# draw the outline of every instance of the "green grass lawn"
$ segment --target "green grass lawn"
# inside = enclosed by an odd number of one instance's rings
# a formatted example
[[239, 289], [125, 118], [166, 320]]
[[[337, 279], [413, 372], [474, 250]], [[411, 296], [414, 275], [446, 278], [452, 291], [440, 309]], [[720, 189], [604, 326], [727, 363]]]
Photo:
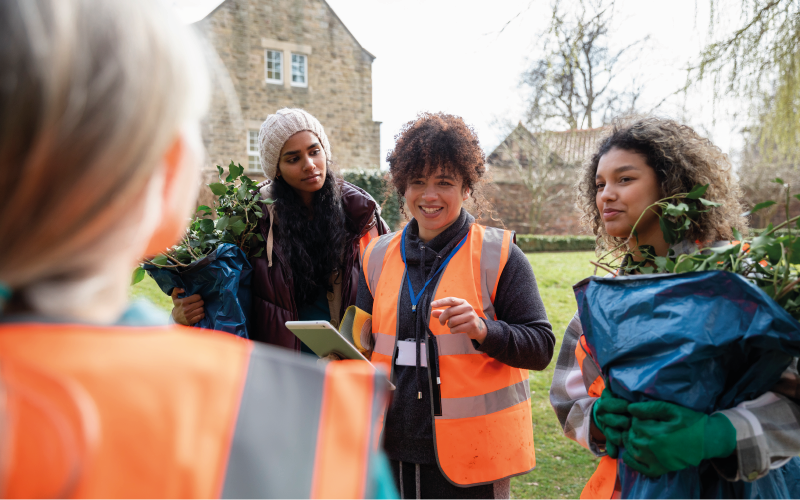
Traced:
[[162, 292], [155, 282], [149, 275], [145, 275], [145, 278], [137, 284], [130, 287], [129, 291], [129, 295], [132, 300], [143, 299], [149, 300], [152, 303], [158, 307], [167, 311], [171, 311], [172, 307], [172, 302], [171, 298]]
[[[586, 482], [596, 467], [597, 461], [589, 452], [564, 436], [549, 402], [549, 390], [556, 358], [560, 348], [561, 339], [569, 321], [575, 313], [576, 305], [571, 286], [578, 281], [594, 273], [589, 261], [595, 255], [591, 252], [528, 253], [528, 257], [536, 276], [539, 289], [557, 340], [554, 357], [549, 367], [541, 372], [531, 372], [532, 410], [536, 456], [536, 469], [527, 475], [512, 479], [512, 498], [577, 498]], [[146, 298], [166, 311], [171, 309], [171, 299], [160, 290], [148, 275], [143, 281], [131, 288], [131, 298]]]
[[563, 436], [561, 428], [549, 402], [549, 391], [555, 365], [564, 331], [576, 310], [576, 304], [571, 286], [594, 272], [593, 266], [588, 262], [594, 258], [593, 252], [562, 252], [558, 253], [536, 253], [527, 255], [536, 277], [539, 290], [556, 338], [556, 345], [553, 360], [546, 370], [539, 372], [531, 372], [532, 410], [536, 456], [536, 469], [529, 474], [513, 478], [511, 485], [512, 498], [578, 498], [586, 482], [596, 467], [598, 460], [590, 452]]

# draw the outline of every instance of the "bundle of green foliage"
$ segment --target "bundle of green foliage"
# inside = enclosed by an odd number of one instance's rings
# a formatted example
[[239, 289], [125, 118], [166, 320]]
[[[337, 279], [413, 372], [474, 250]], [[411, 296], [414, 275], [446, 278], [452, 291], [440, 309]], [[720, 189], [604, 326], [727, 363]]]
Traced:
[[[219, 181], [208, 186], [216, 198], [213, 202], [213, 207], [202, 205], [197, 208], [196, 216], [189, 225], [180, 243], [153, 258], [142, 262], [164, 268], [184, 268], [210, 254], [221, 244], [228, 243], [236, 245], [249, 257], [259, 257], [264, 251], [264, 240], [257, 228], [258, 219], [263, 216], [262, 204], [272, 204], [272, 199], [261, 200], [257, 188], [257, 183], [243, 174], [244, 168], [231, 162], [228, 168], [228, 175], [224, 177], [224, 169], [218, 165]], [[145, 270], [139, 265], [134, 271], [132, 285], [144, 279]]]
[[[800, 216], [789, 217], [790, 186], [778, 177], [774, 182], [784, 186], [786, 221], [774, 227], [770, 224], [764, 231], [751, 240], [745, 241], [737, 229], [733, 229], [735, 240], [726, 245], [700, 248], [693, 252], [679, 255], [656, 256], [653, 248], [645, 245], [639, 247], [640, 260], [636, 261], [630, 253], [620, 255], [616, 253], [627, 241], [602, 256], [595, 265], [612, 272], [620, 271], [626, 274], [675, 273], [718, 270], [732, 272], [744, 276], [773, 299], [795, 318], [800, 320], [800, 230]], [[659, 200], [648, 208], [659, 215], [660, 225], [666, 242], [671, 245], [682, 241], [699, 214], [719, 204], [702, 198], [709, 186], [695, 186], [689, 193], [682, 193]], [[750, 210], [751, 214], [777, 203], [773, 199], [757, 204]], [[642, 216], [632, 230], [630, 239], [636, 237], [636, 227]], [[799, 193], [794, 198], [800, 199]]]

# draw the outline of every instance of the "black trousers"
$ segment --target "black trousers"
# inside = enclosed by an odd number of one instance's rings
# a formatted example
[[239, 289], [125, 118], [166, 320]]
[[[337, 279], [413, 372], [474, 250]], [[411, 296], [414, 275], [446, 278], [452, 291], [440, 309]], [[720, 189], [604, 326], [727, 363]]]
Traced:
[[494, 499], [494, 485], [490, 484], [463, 488], [455, 486], [446, 479], [436, 464], [415, 464], [390, 460], [392, 470], [396, 485], [400, 494], [401, 498], [410, 499], [420, 498], [424, 499], [449, 498], [474, 499]]

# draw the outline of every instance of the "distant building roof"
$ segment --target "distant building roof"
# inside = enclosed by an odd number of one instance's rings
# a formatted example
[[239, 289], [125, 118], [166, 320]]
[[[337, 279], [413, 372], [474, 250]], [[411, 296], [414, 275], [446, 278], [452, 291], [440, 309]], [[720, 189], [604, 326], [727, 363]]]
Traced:
[[591, 156], [596, 150], [600, 142], [604, 137], [608, 127], [596, 127], [598, 128], [575, 130], [570, 130], [555, 132], [549, 132], [533, 134], [539, 140], [543, 140], [546, 145], [566, 163], [575, 164], [580, 164]]
[[[487, 165], [492, 174], [492, 181], [497, 182], [515, 183], [520, 181], [519, 172], [515, 165], [524, 166], [534, 159], [544, 149], [566, 165], [580, 165], [592, 155], [607, 132], [608, 127], [601, 127], [590, 129], [532, 133], [520, 122], [516, 127], [487, 158]], [[531, 151], [537, 151], [535, 155], [531, 156]]]

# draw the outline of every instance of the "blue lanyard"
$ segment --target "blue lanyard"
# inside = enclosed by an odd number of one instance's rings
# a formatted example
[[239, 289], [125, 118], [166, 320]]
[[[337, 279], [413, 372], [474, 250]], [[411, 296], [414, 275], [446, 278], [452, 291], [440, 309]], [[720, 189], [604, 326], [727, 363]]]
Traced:
[[[412, 312], [416, 312], [417, 305], [425, 290], [430, 283], [448, 264], [452, 258], [465, 243], [468, 235], [461, 240], [461, 241], [451, 252], [439, 267], [432, 277], [427, 280], [419, 293], [415, 295], [411, 282], [410, 276], [406, 276], [412, 308]], [[406, 251], [405, 251], [407, 223], [402, 232], [401, 251], [401, 256], [405, 267], [406, 265]], [[424, 254], [422, 258], [424, 259]]]

